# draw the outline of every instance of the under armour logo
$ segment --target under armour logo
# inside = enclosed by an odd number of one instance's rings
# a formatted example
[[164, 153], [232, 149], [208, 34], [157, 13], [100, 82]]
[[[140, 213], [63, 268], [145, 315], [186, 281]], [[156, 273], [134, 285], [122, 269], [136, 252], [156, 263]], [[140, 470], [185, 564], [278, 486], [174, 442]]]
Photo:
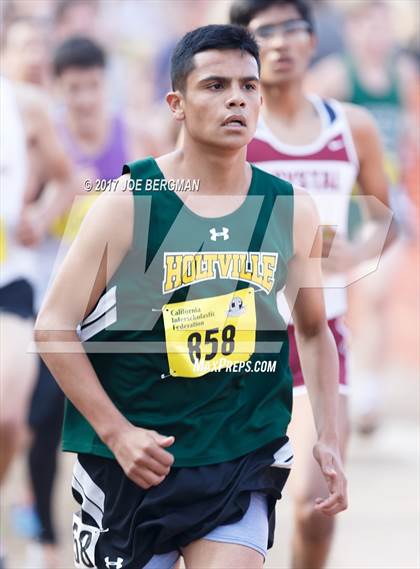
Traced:
[[118, 557], [116, 561], [110, 561], [110, 560], [108, 556], [104, 559], [107, 569], [115, 568], [116, 569], [122, 569], [123, 565], [124, 559], [120, 557]]
[[211, 239], [212, 241], [216, 241], [218, 236], [219, 237], [223, 237], [223, 241], [229, 239], [229, 229], [225, 227], [223, 227], [221, 232], [216, 232], [216, 228], [212, 228], [208, 231], [210, 231]]

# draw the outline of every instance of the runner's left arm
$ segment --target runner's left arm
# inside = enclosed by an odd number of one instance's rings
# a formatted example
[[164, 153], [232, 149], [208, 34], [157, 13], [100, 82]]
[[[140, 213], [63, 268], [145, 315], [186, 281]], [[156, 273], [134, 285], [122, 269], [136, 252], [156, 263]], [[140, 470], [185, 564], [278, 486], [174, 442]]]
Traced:
[[318, 440], [314, 448], [314, 455], [319, 464], [329, 489], [329, 496], [325, 498], [318, 498], [315, 508], [328, 515], [333, 515], [347, 508], [346, 479], [343, 470], [338, 440], [338, 358], [336, 346], [326, 318], [322, 286], [321, 268], [322, 238], [320, 222], [316, 208], [311, 198], [302, 190], [295, 189], [294, 240], [294, 255], [289, 264], [285, 294], [293, 314], [296, 340], [305, 381], [308, 390], [318, 436]]
[[389, 202], [389, 188], [390, 182], [385, 170], [384, 154], [380, 137], [377, 127], [373, 118], [367, 110], [355, 105], [346, 104], [345, 108], [354, 141], [359, 164], [359, 172], [357, 180], [362, 195], [357, 198], [361, 200], [362, 209], [368, 213], [370, 232], [364, 232], [352, 242], [338, 234], [324, 237], [324, 252], [328, 251], [327, 257], [323, 261], [324, 269], [334, 272], [343, 272], [353, 268], [365, 261], [379, 257], [385, 249], [389, 247], [396, 237], [397, 232]]

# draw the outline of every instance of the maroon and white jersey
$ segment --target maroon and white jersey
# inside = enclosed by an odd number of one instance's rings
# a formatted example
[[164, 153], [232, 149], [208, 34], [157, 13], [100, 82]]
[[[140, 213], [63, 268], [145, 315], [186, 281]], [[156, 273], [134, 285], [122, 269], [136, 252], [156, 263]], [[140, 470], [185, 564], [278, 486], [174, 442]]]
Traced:
[[[315, 200], [323, 225], [335, 226], [337, 232], [347, 236], [348, 212], [351, 193], [358, 174], [359, 166], [356, 152], [349, 125], [343, 107], [335, 100], [324, 100], [314, 95], [307, 95], [320, 117], [322, 126], [320, 135], [312, 143], [304, 145], [291, 145], [281, 142], [272, 132], [262, 116], [260, 118], [255, 136], [248, 147], [247, 160], [262, 169], [307, 190]], [[328, 319], [342, 315], [347, 310], [346, 280], [343, 274], [324, 273], [324, 278], [326, 311]], [[285, 309], [283, 300], [279, 299], [279, 308], [286, 318], [291, 314]]]

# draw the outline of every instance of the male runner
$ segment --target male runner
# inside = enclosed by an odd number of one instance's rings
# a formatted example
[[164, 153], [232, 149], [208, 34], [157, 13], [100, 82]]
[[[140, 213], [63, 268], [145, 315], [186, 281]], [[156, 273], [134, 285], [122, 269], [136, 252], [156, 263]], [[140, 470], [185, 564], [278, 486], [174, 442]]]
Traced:
[[[34, 287], [34, 316], [39, 309], [54, 266], [60, 241], [51, 235], [51, 226], [56, 217], [71, 206], [76, 191], [75, 174], [64, 148], [60, 143], [56, 127], [50, 114], [52, 99], [48, 91], [51, 81], [49, 52], [45, 27], [38, 19], [20, 18], [10, 22], [6, 27], [2, 49], [5, 73], [12, 82], [26, 136], [26, 149], [27, 171], [20, 219], [16, 227], [16, 235], [31, 247], [25, 248], [27, 269], [32, 266], [30, 285]], [[27, 422], [31, 432], [30, 444], [28, 448], [29, 478], [34, 501], [34, 509], [39, 519], [37, 541], [27, 543], [25, 555], [30, 566], [36, 557], [43, 555], [45, 567], [56, 567], [58, 562], [52, 519], [52, 505], [53, 485], [56, 466], [56, 449], [60, 439], [63, 413], [63, 395], [44, 364], [38, 357], [37, 376], [30, 400]], [[34, 517], [25, 491], [24, 503], [14, 511], [15, 524], [25, 524], [25, 516]], [[18, 374], [12, 361], [7, 374], [14, 385]], [[14, 422], [20, 415], [11, 401], [9, 414]], [[16, 291], [15, 296], [16, 302], [24, 305], [23, 298]], [[71, 188], [67, 182], [71, 174], [74, 181]], [[7, 190], [7, 199], [13, 199], [13, 192]], [[33, 329], [33, 322], [27, 321], [28, 330]], [[1, 299], [8, 302], [2, 290]]]
[[2, 46], [2, 62], [4, 74], [15, 81], [26, 84], [38, 85], [41, 88], [48, 88], [51, 79], [50, 69], [48, 35], [45, 27], [45, 23], [38, 19], [27, 17], [18, 17], [13, 19], [5, 25]]
[[[123, 116], [112, 112], [107, 102], [106, 75], [106, 53], [99, 44], [86, 37], [75, 37], [67, 40], [58, 46], [53, 56], [53, 67], [56, 91], [62, 104], [61, 112], [57, 121], [59, 136], [74, 165], [75, 174], [79, 180], [79, 189], [80, 195], [75, 202], [71, 211], [54, 225], [53, 234], [60, 239], [64, 236], [68, 240], [76, 234], [83, 218], [92, 204], [99, 194], [96, 189], [100, 190], [100, 181], [106, 182], [119, 176], [121, 167], [130, 157], [130, 142]], [[86, 180], [91, 183], [87, 188]]]
[[[379, 254], [389, 222], [386, 208], [374, 207], [372, 213], [377, 223], [375, 233], [367, 240], [351, 245], [346, 238], [347, 213], [352, 186], [357, 178], [365, 195], [374, 196], [384, 203], [388, 204], [386, 176], [383, 169], [381, 148], [375, 125], [366, 111], [351, 105], [341, 105], [334, 101], [324, 101], [312, 95], [306, 95], [303, 89], [303, 80], [316, 44], [309, 4], [302, 0], [246, 0], [235, 2], [231, 9], [231, 22], [249, 27], [260, 45], [263, 107], [255, 137], [248, 147], [247, 159], [271, 173], [300, 185], [313, 194], [320, 213], [322, 224], [336, 228], [325, 231], [323, 259], [326, 310], [329, 324], [338, 348], [340, 364], [340, 397], [339, 430], [341, 454], [345, 456], [348, 433], [348, 423], [345, 331], [343, 320], [346, 310], [345, 272], [365, 259]], [[316, 497], [325, 490], [325, 482], [311, 454], [315, 434], [312, 420], [308, 412], [309, 403], [304, 383], [305, 370], [302, 359], [299, 339], [293, 326], [289, 327], [289, 337], [291, 346], [290, 363], [294, 379], [294, 406], [291, 427], [291, 436], [296, 445], [296, 464], [292, 486], [295, 503], [295, 528], [292, 566], [296, 569], [314, 569], [325, 565], [332, 539], [334, 519], [325, 516], [314, 507]], [[285, 310], [280, 297], [279, 308]]]
[[[306, 87], [324, 97], [332, 97], [365, 107], [375, 118], [383, 142], [385, 167], [390, 181], [390, 199], [400, 231], [400, 237], [384, 257], [384, 262], [374, 278], [361, 281], [351, 289], [351, 301], [359, 318], [352, 318], [352, 325], [357, 338], [353, 348], [357, 357], [357, 372], [358, 382], [355, 406], [358, 428], [363, 433], [368, 434], [374, 431], [379, 423], [384, 392], [383, 383], [390, 359], [383, 357], [389, 345], [389, 283], [396, 271], [400, 271], [401, 259], [408, 240], [413, 239], [417, 231], [413, 206], [405, 186], [408, 149], [412, 142], [417, 143], [418, 135], [417, 120], [411, 113], [412, 94], [418, 87], [418, 70], [413, 58], [401, 49], [394, 30], [398, 15], [397, 8], [382, 0], [367, 0], [346, 5], [346, 22], [344, 28], [347, 50], [347, 54], [331, 56], [312, 67], [305, 82]], [[350, 223], [353, 233], [358, 227], [356, 211], [352, 211]]]
[[[0, 224], [0, 389], [1, 393], [0, 408], [0, 485], [4, 480], [13, 458], [20, 446], [25, 429], [27, 410], [32, 388], [36, 379], [37, 359], [28, 351], [33, 329], [33, 287], [37, 268], [33, 251], [27, 246], [40, 242], [55, 215], [60, 214], [64, 206], [69, 204], [72, 190], [70, 165], [56, 140], [51, 120], [42, 101], [32, 90], [12, 84], [8, 79], [0, 76], [1, 96], [1, 138], [0, 199], [1, 203]], [[36, 148], [45, 165], [46, 178], [54, 183], [41, 199], [30, 206], [25, 206], [25, 192], [31, 171], [28, 156], [31, 146]], [[0, 544], [0, 567], [3, 555]]]
[[[18, 225], [23, 204], [27, 172], [26, 139], [15, 91], [9, 81], [0, 76], [1, 95], [1, 113], [3, 118], [0, 131], [2, 147], [1, 160], [1, 189], [0, 247], [0, 285], [1, 367], [0, 384], [2, 396], [0, 414], [0, 483], [3, 481], [10, 463], [15, 453], [24, 423], [27, 402], [36, 372], [36, 359], [34, 354], [27, 353], [27, 348], [32, 337], [33, 298], [31, 282], [35, 272], [30, 251], [20, 243], [16, 236], [16, 229]], [[13, 388], [19, 380], [19, 389]]]
[[123, 117], [112, 112], [107, 101], [106, 77], [107, 55], [99, 44], [88, 38], [79, 36], [67, 40], [58, 46], [53, 56], [53, 67], [56, 88], [63, 106], [59, 122], [59, 134], [69, 154], [79, 169], [88, 168], [92, 183], [96, 178], [108, 180], [118, 177], [117, 171], [128, 156], [128, 134], [125, 128]]
[[[35, 257], [28, 246], [38, 243], [43, 238], [54, 218], [71, 200], [73, 189], [70, 166], [56, 138], [51, 120], [41, 98], [29, 88], [15, 85], [1, 76], [2, 95], [2, 114], [5, 123], [1, 130], [4, 150], [1, 161], [1, 197], [2, 209], [0, 221], [1, 250], [0, 255], [0, 303], [2, 332], [1, 367], [2, 410], [0, 420], [0, 442], [2, 449], [0, 467], [0, 482], [4, 477], [12, 457], [18, 446], [18, 441], [24, 422], [25, 409], [33, 382], [33, 358], [27, 351], [32, 326], [28, 320], [33, 316], [33, 285], [36, 269]], [[32, 145], [36, 148], [45, 165], [45, 173], [48, 179], [54, 183], [48, 192], [33, 204], [25, 206], [25, 189], [30, 172], [27, 155]], [[19, 380], [19, 389], [13, 388]]]
[[[85, 220], [39, 315], [36, 336], [41, 353], [68, 398], [63, 440], [64, 450], [78, 453], [72, 489], [82, 508], [73, 523], [77, 567], [172, 568], [181, 551], [187, 566], [262, 568], [268, 543], [272, 544], [269, 521], [292, 459], [285, 435], [290, 415], [291, 393], [286, 326], [276, 309], [276, 292], [285, 286], [292, 305], [319, 437], [314, 450], [328, 484], [329, 496], [319, 497], [316, 508], [330, 516], [346, 508], [346, 488], [337, 441], [337, 355], [326, 321], [320, 283], [320, 239], [315, 209], [304, 192], [246, 163], [246, 145], [254, 134], [260, 106], [258, 47], [245, 29], [231, 26], [207, 26], [187, 33], [174, 50], [171, 73], [173, 90], [166, 98], [175, 119], [184, 125], [184, 136], [180, 149], [155, 160], [151, 158], [128, 164], [116, 187], [99, 199]], [[168, 191], [170, 181], [188, 188], [197, 179], [200, 183], [199, 192]]]

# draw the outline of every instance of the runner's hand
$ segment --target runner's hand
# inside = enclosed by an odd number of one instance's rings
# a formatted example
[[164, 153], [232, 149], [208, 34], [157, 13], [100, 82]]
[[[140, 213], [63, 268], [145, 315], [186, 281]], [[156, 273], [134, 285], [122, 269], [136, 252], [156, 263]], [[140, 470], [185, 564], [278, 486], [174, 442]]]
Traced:
[[16, 230], [16, 237], [21, 244], [28, 247], [37, 245], [42, 241], [46, 233], [47, 229], [45, 226], [43, 219], [34, 205], [29, 205], [24, 207], [19, 219]]
[[174, 460], [174, 456], [164, 449], [170, 447], [176, 439], [172, 436], [165, 436], [160, 434], [155, 431], [132, 426], [123, 431], [116, 436], [110, 445], [112, 451], [127, 477], [144, 489], [148, 489], [161, 483], [165, 478], [169, 472]]
[[348, 504], [347, 495], [347, 482], [342, 467], [339, 449], [323, 442], [319, 441], [314, 447], [313, 452], [315, 458], [319, 464], [329, 490], [329, 496], [326, 498], [317, 498], [316, 501], [315, 509], [329, 516], [332, 516], [347, 509]]

